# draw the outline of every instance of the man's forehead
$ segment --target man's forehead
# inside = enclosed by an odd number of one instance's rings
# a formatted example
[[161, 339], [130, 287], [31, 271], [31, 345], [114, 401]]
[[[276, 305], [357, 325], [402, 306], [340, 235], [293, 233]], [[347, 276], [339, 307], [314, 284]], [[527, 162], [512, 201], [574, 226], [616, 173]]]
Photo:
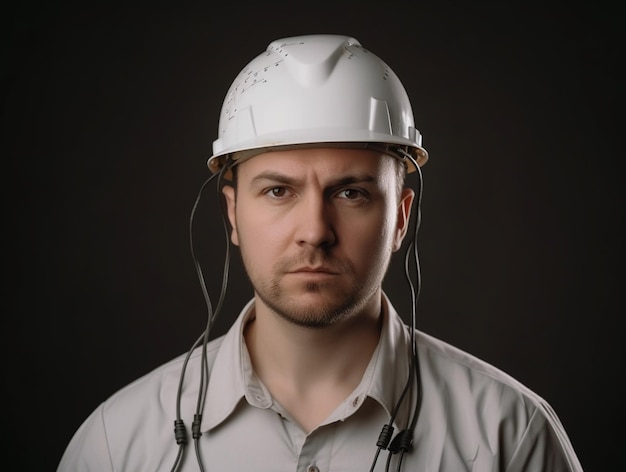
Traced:
[[265, 152], [245, 160], [238, 164], [239, 172], [243, 172], [252, 177], [256, 174], [269, 172], [288, 174], [301, 174], [309, 172], [356, 174], [361, 174], [365, 173], [373, 175], [385, 173], [393, 162], [394, 158], [377, 151], [362, 149], [331, 148], [317, 148], [297, 149]]

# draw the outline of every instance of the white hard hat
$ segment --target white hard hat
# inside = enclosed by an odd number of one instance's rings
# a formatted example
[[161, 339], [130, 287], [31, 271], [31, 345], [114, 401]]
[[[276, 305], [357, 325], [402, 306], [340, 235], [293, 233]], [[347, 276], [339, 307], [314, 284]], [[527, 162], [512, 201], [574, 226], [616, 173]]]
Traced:
[[[213, 173], [222, 168], [227, 158], [244, 159], [269, 150], [276, 150], [294, 146], [347, 146], [354, 147], [399, 146], [413, 157], [420, 166], [426, 162], [428, 155], [421, 145], [421, 134], [415, 127], [412, 108], [407, 94], [397, 75], [378, 57], [363, 47], [355, 38], [339, 35], [304, 35], [276, 40], [269, 44], [265, 52], [256, 57], [239, 73], [227, 93], [220, 113], [218, 138], [213, 143], [213, 154], [207, 162]], [[415, 167], [407, 161], [409, 172]]]

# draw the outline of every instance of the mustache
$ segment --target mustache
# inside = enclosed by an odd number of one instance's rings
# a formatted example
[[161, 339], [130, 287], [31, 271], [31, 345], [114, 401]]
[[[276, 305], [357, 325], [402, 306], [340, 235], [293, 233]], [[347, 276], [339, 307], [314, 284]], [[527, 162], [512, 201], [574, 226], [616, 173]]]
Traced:
[[286, 273], [300, 270], [304, 268], [335, 273], [351, 273], [354, 271], [351, 263], [334, 256], [329, 255], [320, 250], [309, 250], [290, 256], [286, 256], [276, 261], [273, 266], [274, 270], [278, 273]]

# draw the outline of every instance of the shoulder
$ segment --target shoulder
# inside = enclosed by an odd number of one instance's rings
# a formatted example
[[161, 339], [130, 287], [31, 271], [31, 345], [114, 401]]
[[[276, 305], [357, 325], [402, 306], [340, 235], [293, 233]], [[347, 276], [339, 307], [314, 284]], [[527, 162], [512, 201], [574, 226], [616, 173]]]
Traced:
[[[180, 383], [183, 382], [185, 392], [197, 394], [199, 383], [202, 352], [203, 347], [196, 347], [192, 352], [183, 354], [161, 365], [122, 388], [105, 400], [102, 406], [103, 413], [106, 419], [112, 415], [124, 415], [126, 411], [133, 412], [133, 416], [137, 416], [137, 411], [149, 409], [155, 409], [173, 411], [171, 407], [175, 405]], [[210, 370], [224, 338], [220, 337], [209, 342], [206, 347], [207, 362]]]
[[416, 331], [420, 364], [423, 370], [422, 375], [430, 377], [432, 381], [444, 388], [466, 388], [472, 390], [481, 390], [489, 388], [514, 392], [516, 396], [528, 398], [532, 403], [544, 401], [539, 395], [509, 374], [489, 363], [465, 351], [446, 342], [420, 331]]
[[520, 438], [531, 424], [539, 424], [548, 429], [561, 429], [560, 425], [547, 401], [537, 393], [509, 374], [489, 363], [441, 340], [420, 332], [417, 332], [419, 361], [425, 402], [435, 411], [441, 410], [443, 417], [454, 420], [455, 430], [459, 423], [459, 418], [479, 429], [489, 430], [494, 427], [493, 434], [500, 434], [499, 428], [506, 424], [511, 434], [510, 440], [514, 442]]
[[[126, 452], [129, 446], [137, 437], [152, 438], [152, 444], [173, 441], [173, 429], [177, 408], [180, 407], [181, 414], [186, 420], [193, 418], [197, 405], [198, 394], [200, 387], [202, 350], [202, 346], [188, 353], [179, 356], [147, 373], [119, 390], [105, 400], [92, 415], [91, 423], [96, 427], [101, 429], [106, 437], [112, 457], [122, 457]], [[206, 353], [208, 368], [211, 369], [224, 337], [220, 337], [207, 344]], [[155, 438], [155, 434], [164, 438]]]
[[419, 361], [423, 390], [422, 412], [431, 418], [431, 423], [445, 425], [447, 435], [453, 437], [456, 444], [468, 444], [467, 437], [475, 438], [479, 437], [494, 450], [500, 450], [504, 457], [512, 458], [526, 447], [531, 449], [541, 443], [551, 451], [558, 451], [559, 457], [572, 457], [571, 448], [563, 427], [551, 406], [544, 398], [510, 375], [495, 366], [445, 342], [421, 332], [417, 332]]
[[[201, 373], [202, 346], [188, 354], [184, 354], [156, 368], [117, 391], [98, 406], [78, 429], [65, 450], [58, 470], [68, 471], [89, 470], [158, 470], [157, 464], [172, 461], [176, 453], [176, 445], [174, 435], [174, 423], [178, 406], [185, 419], [192, 418], [196, 407]], [[206, 348], [209, 370], [222, 343], [222, 337], [209, 342]], [[181, 378], [184, 383], [180, 400], [178, 395]]]
[[542, 465], [547, 456], [555, 466], [554, 470], [580, 470], [580, 466], [560, 420], [548, 402], [541, 396], [499, 368], [443, 341], [421, 332], [416, 332], [423, 397], [420, 420], [424, 420], [429, 428], [428, 435], [440, 437], [442, 441], [452, 444], [467, 457], [475, 457], [478, 462], [485, 451], [498, 451], [512, 470], [523, 470], [523, 464], [534, 464], [530, 470], [545, 470]]

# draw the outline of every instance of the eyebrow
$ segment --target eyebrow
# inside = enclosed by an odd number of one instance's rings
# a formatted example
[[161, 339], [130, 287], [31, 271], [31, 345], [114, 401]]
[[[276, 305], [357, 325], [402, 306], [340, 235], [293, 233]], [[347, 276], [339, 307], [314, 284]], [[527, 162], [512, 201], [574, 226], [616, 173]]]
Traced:
[[[271, 171], [265, 171], [252, 178], [251, 183], [253, 184], [264, 181], [269, 181], [292, 186], [298, 186], [302, 182], [301, 180], [279, 172]], [[369, 174], [359, 174], [355, 175], [347, 175], [330, 181], [327, 187], [336, 187], [354, 184], [375, 183], [379, 180], [376, 177]]]

